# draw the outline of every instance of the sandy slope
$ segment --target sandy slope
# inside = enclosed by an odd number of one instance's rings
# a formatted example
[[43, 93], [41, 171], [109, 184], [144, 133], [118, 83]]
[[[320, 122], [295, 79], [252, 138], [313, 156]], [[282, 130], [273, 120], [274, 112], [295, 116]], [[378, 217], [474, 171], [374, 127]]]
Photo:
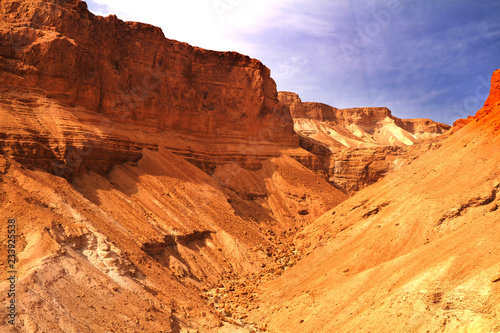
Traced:
[[298, 237], [310, 253], [304, 260], [280, 277], [262, 288], [260, 299], [263, 303], [260, 313], [254, 314], [254, 318], [264, 317], [269, 329], [274, 332], [493, 332], [500, 330], [500, 284], [500, 235], [498, 231], [500, 179], [500, 101], [498, 97], [500, 70], [493, 75], [491, 97], [471, 123], [444, 141], [440, 149], [425, 154], [414, 162], [354, 196], [307, 227]]
[[[5, 221], [11, 217], [17, 218], [19, 241], [18, 323], [16, 330], [24, 332], [65, 332], [69, 331], [88, 332], [143, 332], [176, 331], [189, 329], [216, 330], [221, 324], [218, 312], [201, 297], [201, 293], [225, 278], [233, 278], [258, 272], [262, 265], [273, 260], [272, 254], [278, 246], [272, 235], [307, 224], [347, 197], [293, 159], [285, 156], [268, 160], [260, 171], [248, 171], [235, 164], [219, 167], [213, 178], [193, 165], [164, 148], [156, 152], [145, 150], [140, 162], [118, 165], [106, 177], [90, 172], [75, 176], [72, 183], [43, 171], [29, 170], [11, 160], [2, 157], [0, 220]], [[0, 283], [0, 303], [6, 303], [8, 283]], [[6, 222], [0, 231], [1, 248], [6, 250]], [[6, 264], [6, 251], [1, 251], [2, 264]], [[1, 321], [2, 329], [9, 330], [6, 321]], [[2, 271], [2, 281], [7, 273]]]
[[[164, 38], [160, 28], [91, 15], [82, 1], [0, 1], [0, 38], [4, 44], [0, 49], [0, 221], [0, 266], [7, 264], [7, 219], [17, 219], [18, 280], [17, 285], [18, 316], [16, 328], [8, 325], [3, 312], [0, 332], [232, 332], [263, 331], [262, 325], [276, 332], [429, 331], [498, 329], [499, 235], [494, 231], [498, 222], [499, 158], [499, 72], [494, 76], [491, 97], [475, 118], [445, 141], [442, 147], [415, 160], [387, 179], [344, 202], [348, 197], [297, 161], [317, 171], [332, 167], [299, 147], [289, 111], [279, 103], [269, 69], [256, 60], [236, 53], [207, 51]], [[359, 141], [373, 141], [396, 146], [408, 144], [429, 128], [430, 136], [442, 133], [443, 127], [430, 121], [387, 120], [387, 108], [361, 108], [354, 110], [340, 110], [340, 119], [356, 118], [351, 128], [304, 122], [304, 130], [320, 129], [332, 145], [357, 147]], [[386, 153], [385, 147], [369, 156], [374, 169], [340, 167], [359, 181], [364, 174], [370, 183], [399, 161], [371, 158]], [[0, 272], [0, 304], [7, 304], [7, 271]], [[329, 108], [313, 106], [313, 111], [321, 114]], [[353, 153], [355, 165], [363, 159]]]
[[289, 92], [278, 92], [279, 101], [289, 107], [293, 118], [294, 128], [300, 139], [301, 146], [315, 156], [319, 163], [311, 163], [310, 159], [300, 161], [309, 168], [327, 175], [329, 182], [338, 188], [352, 194], [374, 183], [405, 164], [410, 163], [417, 156], [436, 147], [449, 133], [450, 126], [427, 119], [401, 119], [394, 116], [388, 108], [382, 107], [364, 107], [345, 109], [339, 109], [322, 103], [302, 102], [297, 94]]

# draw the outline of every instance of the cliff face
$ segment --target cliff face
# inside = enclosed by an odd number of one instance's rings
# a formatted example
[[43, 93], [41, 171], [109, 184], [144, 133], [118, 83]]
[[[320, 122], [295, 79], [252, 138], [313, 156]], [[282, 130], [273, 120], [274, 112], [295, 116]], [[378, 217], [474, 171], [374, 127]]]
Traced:
[[[37, 159], [42, 156], [58, 156], [62, 165], [69, 166], [65, 161], [71, 158], [66, 151], [80, 150], [78, 146], [92, 142], [95, 154], [88, 154], [87, 159], [101, 160], [99, 154], [116, 155], [116, 161], [137, 160], [137, 150], [157, 144], [149, 135], [174, 131], [180, 135], [184, 134], [196, 137], [209, 138], [239, 145], [257, 142], [282, 145], [296, 145], [291, 117], [288, 110], [278, 103], [276, 89], [268, 68], [257, 60], [232, 52], [212, 52], [164, 38], [161, 29], [149, 25], [122, 21], [113, 16], [104, 18], [95, 16], [88, 11], [83, 1], [1, 1], [0, 6], [0, 38], [3, 42], [0, 51], [0, 77], [3, 97], [2, 118], [6, 119], [16, 112], [25, 112], [33, 118], [31, 124], [3, 123], [0, 130], [8, 139], [13, 137], [10, 131], [30, 131], [25, 139], [21, 148], [10, 143], [13, 155], [26, 159]], [[71, 124], [55, 115], [51, 115], [52, 127], [34, 110], [43, 102], [52, 104], [52, 108], [76, 107], [88, 114], [76, 117], [81, 124]], [[142, 138], [132, 140], [136, 149], [124, 151], [123, 136], [116, 129], [118, 147], [114, 150], [99, 135], [103, 127], [117, 128], [128, 124], [126, 136], [136, 134]], [[200, 155], [198, 163], [203, 166], [206, 162], [200, 152], [190, 151], [186, 155]], [[43, 146], [37, 145], [41, 136], [48, 143]], [[239, 159], [233, 155], [229, 160]]]
[[[284, 235], [292, 234], [348, 197], [289, 156], [311, 156], [300, 148], [289, 110], [278, 102], [276, 88], [268, 69], [258, 61], [236, 53], [207, 51], [165, 38], [160, 29], [148, 25], [122, 21], [112, 16], [105, 18], [92, 15], [81, 1], [2, 1], [0, 5], [0, 221], [16, 218], [18, 237], [18, 305], [16, 332], [103, 332], [132, 330], [136, 332], [233, 331], [244, 325], [243, 316], [232, 315], [227, 298], [218, 294], [244, 277], [259, 274], [265, 268], [278, 275], [296, 262], [278, 262], [286, 253], [298, 258], [300, 254]], [[0, 264], [7, 266], [7, 238], [0, 236]], [[8, 303], [6, 273], [1, 274], [0, 303]], [[9, 330], [7, 320], [0, 323], [0, 332]], [[7, 235], [7, 224], [0, 225], [0, 235]]]
[[468, 124], [474, 121], [478, 121], [482, 117], [484, 117], [487, 113], [492, 112], [493, 108], [497, 105], [500, 98], [500, 75], [498, 75], [498, 69], [493, 76], [491, 80], [491, 86], [490, 93], [483, 107], [479, 110], [477, 114], [473, 116], [469, 116], [465, 119], [459, 119], [453, 123], [453, 132], [455, 132], [466, 126]]
[[489, 95], [482, 109], [477, 112], [476, 117], [477, 119], [485, 118], [488, 113], [494, 113], [497, 109], [498, 105], [500, 101], [500, 71], [498, 68], [494, 73], [491, 80], [491, 86]]
[[374, 145], [397, 145], [402, 146], [411, 145], [421, 139], [438, 136], [449, 130], [450, 126], [427, 119], [401, 119], [393, 116], [390, 110], [384, 107], [371, 107], [340, 109], [321, 103], [302, 102], [298, 94], [287, 92], [279, 92], [279, 98], [281, 102], [289, 107], [295, 124], [295, 128], [298, 133], [312, 137], [314, 133], [308, 133], [306, 129], [301, 128], [300, 124], [307, 120], [324, 124], [332, 128], [330, 132], [325, 134], [334, 138], [337, 133], [355, 141], [348, 141], [339, 137], [339, 143], [346, 147]]
[[294, 127], [301, 140], [301, 146], [315, 155], [319, 161], [308, 165], [309, 160], [303, 161], [312, 169], [327, 175], [330, 182], [339, 188], [352, 193], [372, 184], [391, 172], [414, 159], [420, 154], [436, 147], [435, 141], [439, 141], [442, 134], [449, 130], [450, 126], [425, 119], [411, 119], [405, 120], [394, 117], [389, 109], [373, 107], [343, 109], [339, 109], [320, 103], [302, 102], [297, 94], [288, 92], [279, 92], [279, 98], [282, 103], [289, 107], [294, 121]]
[[498, 330], [500, 317], [498, 289], [500, 267], [499, 234], [495, 232], [500, 216], [500, 100], [499, 87], [500, 69], [493, 74], [490, 98], [467, 125], [442, 141], [441, 147], [424, 155], [370, 187], [361, 191], [307, 227], [296, 237], [300, 248], [309, 249], [310, 254], [279, 278], [260, 288], [260, 310], [252, 315], [256, 319], [264, 317], [263, 323], [273, 332], [385, 332], [389, 331], [422, 332], [485, 332]]

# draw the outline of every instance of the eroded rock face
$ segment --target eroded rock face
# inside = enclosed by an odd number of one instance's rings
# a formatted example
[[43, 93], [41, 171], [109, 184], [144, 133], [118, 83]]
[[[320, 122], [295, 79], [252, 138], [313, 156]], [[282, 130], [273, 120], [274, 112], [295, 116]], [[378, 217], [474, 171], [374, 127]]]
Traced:
[[[309, 158], [301, 160], [311, 169], [327, 175], [329, 182], [351, 194], [371, 184], [415, 158], [417, 155], [436, 147], [433, 142], [440, 140], [440, 136], [451, 128], [447, 125], [438, 123], [428, 119], [411, 119], [405, 120], [394, 117], [389, 109], [381, 107], [367, 107], [361, 108], [339, 109], [320, 103], [302, 102], [297, 94], [288, 92], [279, 92], [279, 98], [282, 103], [289, 107], [293, 118], [295, 131], [299, 135], [302, 147], [316, 156], [317, 160]], [[421, 144], [424, 139], [426, 144]]]
[[[20, 293], [17, 332], [104, 332], [133, 330], [139, 332], [219, 331], [220, 326], [230, 331], [239, 328], [220, 321], [228, 305], [220, 294], [209, 303], [201, 293], [213, 289], [224, 279], [237, 280], [272, 266], [276, 258], [294, 249], [276, 236], [283, 233], [292, 234], [347, 198], [345, 194], [289, 156], [310, 154], [300, 148], [289, 109], [278, 102], [276, 88], [267, 68], [258, 61], [236, 53], [207, 51], [165, 38], [160, 29], [148, 25], [122, 21], [113, 16], [105, 18], [92, 15], [81, 1], [0, 1], [0, 221], [15, 217], [18, 222], [19, 284]], [[0, 238], [0, 262], [7, 263], [7, 238]], [[0, 303], [7, 303], [6, 282], [0, 284]], [[4, 222], [0, 227], [1, 234], [7, 235], [7, 226]], [[5, 320], [0, 326], [0, 331], [7, 330]]]
[[[0, 38], [3, 42], [0, 51], [1, 108], [2, 118], [0, 130], [5, 139], [3, 150], [25, 161], [58, 157], [62, 168], [77, 169], [69, 163], [75, 150], [92, 163], [79, 163], [79, 169], [93, 169], [99, 172], [110, 168], [101, 162], [105, 156], [118, 162], [137, 161], [142, 148], [156, 146], [159, 140], [151, 135], [175, 132], [177, 136], [188, 135], [195, 141], [200, 138], [209, 138], [215, 143], [233, 144], [233, 149], [218, 148], [222, 150], [244, 151], [240, 155], [227, 157], [229, 161], [246, 159], [244, 145], [259, 143], [297, 146], [289, 110], [278, 102], [275, 83], [270, 77], [270, 71], [259, 61], [234, 52], [217, 52], [205, 50], [165, 38], [161, 29], [145, 24], [122, 21], [113, 16], [102, 18], [90, 13], [82, 1], [1, 1], [0, 6]], [[183, 153], [201, 166], [213, 167], [225, 159], [216, 155], [216, 163], [208, 163], [207, 158], [194, 144], [183, 147], [176, 143], [161, 142]], [[48, 108], [60, 108], [72, 111], [63, 116], [56, 112], [47, 112]], [[30, 122], [9, 121], [21, 112]], [[93, 153], [84, 154], [83, 147], [93, 146]], [[127, 125], [124, 133], [117, 127]], [[109, 135], [104, 141], [102, 131]], [[260, 153], [254, 150], [257, 161]]]
[[465, 119], [459, 119], [453, 123], [453, 132], [457, 131], [474, 121], [478, 121], [482, 117], [492, 110], [499, 103], [500, 97], [500, 80], [499, 69], [493, 75], [491, 80], [491, 84], [490, 93], [483, 107], [479, 110], [477, 114], [473, 116], [469, 116]]
[[[337, 230], [346, 230], [354, 221], [378, 218], [393, 208], [392, 202], [375, 191], [368, 193], [373, 202], [355, 200], [337, 211], [341, 224], [332, 224], [328, 212], [347, 199], [347, 195], [324, 180], [329, 173], [352, 176], [339, 179], [339, 187], [354, 183], [354, 178], [363, 179], [360, 186], [382, 175], [396, 163], [400, 146], [380, 143], [411, 138], [417, 127], [397, 125], [386, 109], [370, 108], [333, 112], [329, 106], [309, 105], [314, 119], [303, 118], [302, 127], [315, 129], [316, 135], [301, 134], [302, 145], [310, 151], [301, 150], [288, 106], [279, 103], [269, 71], [258, 61], [238, 54], [207, 51], [164, 38], [158, 27], [93, 16], [81, 1], [0, 1], [0, 221], [16, 217], [18, 234], [19, 311], [17, 331], [24, 332], [101, 332], [134, 330], [140, 332], [214, 332], [255, 330], [271, 319], [273, 328], [283, 323], [283, 318], [266, 317], [274, 310], [258, 300], [257, 289], [293, 268], [307, 254], [331, 239]], [[440, 212], [438, 230], [454, 227], [453, 220], [487, 203], [489, 213], [497, 212], [497, 193], [488, 188]], [[333, 247], [331, 253], [317, 256], [327, 261], [333, 251], [341, 264], [358, 256], [346, 251], [356, 243], [344, 243], [342, 252]], [[315, 273], [318, 265], [308, 262], [288, 282], [301, 284], [304, 274]], [[0, 303], [7, 303], [6, 270], [0, 273]], [[316, 303], [314, 293], [303, 302], [302, 294], [293, 290], [300, 304]], [[305, 331], [295, 321], [282, 326], [285, 331]], [[363, 262], [356, 261], [342, 272], [361, 271]], [[376, 243], [388, 234], [361, 239], [361, 244]], [[412, 179], [421, 181], [436, 169], [426, 169]], [[413, 240], [417, 227], [408, 229], [406, 240]], [[342, 279], [332, 279], [328, 287], [342, 285]], [[0, 261], [6, 263], [8, 251], [1, 251]], [[7, 224], [1, 223], [0, 234], [7, 235]], [[310, 326], [313, 332], [323, 332], [319, 324]], [[8, 246], [6, 238], [0, 238], [1, 250]], [[353, 288], [338, 293], [349, 298]], [[355, 123], [349, 123], [349, 114], [357, 114]], [[370, 258], [369, 264], [381, 262], [380, 257]], [[296, 232], [312, 224], [306, 234]], [[328, 137], [326, 129], [340, 134]], [[354, 148], [373, 152], [357, 154]], [[397, 196], [402, 203], [414, 197], [409, 198]], [[271, 302], [283, 300], [279, 294]], [[316, 134], [331, 138], [319, 140]], [[388, 258], [394, 252], [382, 251]], [[428, 234], [419, 234], [419, 242]], [[365, 285], [359, 280], [352, 285]]]
[[[393, 116], [390, 110], [384, 107], [368, 107], [340, 109], [321, 103], [307, 102], [302, 102], [300, 98], [297, 94], [289, 92], [279, 92], [279, 98], [281, 102], [289, 107], [296, 125], [298, 119], [306, 119], [325, 123], [335, 128], [336, 125], [340, 125], [352, 133], [359, 142], [355, 143], [340, 142], [347, 147], [351, 147], [356, 144], [360, 145], [364, 140], [366, 143], [385, 144], [391, 143], [393, 145], [398, 141], [399, 144], [410, 145], [420, 139], [427, 138], [440, 135], [450, 129], [449, 125], [438, 123], [428, 119], [401, 119]], [[385, 131], [389, 133], [389, 138], [379, 135]], [[299, 126], [298, 130], [301, 131]]]

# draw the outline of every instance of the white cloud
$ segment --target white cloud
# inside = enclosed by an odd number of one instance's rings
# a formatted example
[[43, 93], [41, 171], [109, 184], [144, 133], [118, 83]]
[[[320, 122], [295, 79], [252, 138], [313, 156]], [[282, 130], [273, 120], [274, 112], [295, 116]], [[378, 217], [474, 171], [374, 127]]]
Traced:
[[89, 0], [89, 7], [95, 14], [102, 15], [116, 14], [119, 18], [128, 21], [136, 21], [149, 23], [162, 28], [166, 37], [209, 49], [238, 51], [244, 53], [251, 53], [253, 46], [237, 37], [242, 33], [262, 31], [272, 24], [280, 14], [285, 5], [296, 1], [284, 0], [167, 0], [144, 0], [140, 1], [124, 0]]

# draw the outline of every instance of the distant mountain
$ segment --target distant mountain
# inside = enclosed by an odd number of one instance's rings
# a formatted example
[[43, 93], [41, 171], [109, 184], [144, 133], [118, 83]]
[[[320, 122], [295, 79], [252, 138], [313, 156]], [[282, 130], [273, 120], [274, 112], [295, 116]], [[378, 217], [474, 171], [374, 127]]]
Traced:
[[10, 274], [16, 274], [16, 324], [0, 321], [1, 332], [333, 332], [369, 330], [408, 331], [405, 327], [434, 331], [462, 327], [489, 327], [497, 320], [498, 238], [495, 228], [498, 221], [498, 82], [483, 110], [454, 128], [427, 120], [400, 120], [384, 108], [338, 109], [319, 103], [302, 103], [295, 93], [278, 93], [269, 69], [259, 61], [237, 53], [204, 50], [165, 37], [160, 29], [147, 24], [122, 21], [115, 16], [101, 17], [90, 14], [84, 1], [75, 0], [0, 0], [0, 263], [5, 268], [9, 262], [9, 224], [16, 223], [16, 271], [0, 270], [0, 305], [12, 304]]
[[451, 128], [449, 125], [438, 123], [428, 119], [413, 119], [405, 120], [394, 117], [389, 109], [381, 107], [371, 107], [344, 109], [338, 109], [322, 103], [302, 102], [297, 94], [289, 92], [278, 92], [279, 101], [289, 107], [294, 121], [294, 128], [301, 140], [301, 146], [317, 156], [321, 161], [319, 170], [326, 174], [331, 183], [347, 192], [352, 193], [372, 184], [389, 173], [409, 162], [425, 151], [435, 148], [432, 144], [441, 140], [443, 134]]

